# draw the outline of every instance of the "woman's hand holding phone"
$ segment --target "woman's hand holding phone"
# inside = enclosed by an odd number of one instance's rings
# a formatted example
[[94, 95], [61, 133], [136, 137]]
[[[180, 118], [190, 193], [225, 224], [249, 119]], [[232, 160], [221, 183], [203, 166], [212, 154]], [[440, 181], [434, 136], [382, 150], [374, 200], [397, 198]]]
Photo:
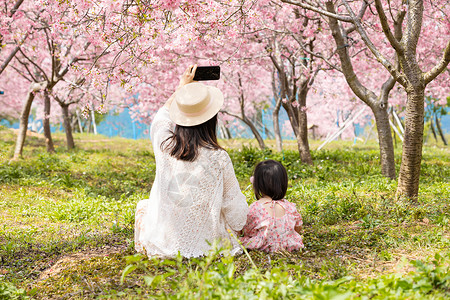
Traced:
[[[195, 65], [190, 65], [181, 76], [179, 84], [177, 88], [178, 89], [187, 84], [193, 82], [193, 78], [194, 78], [197, 67], [196, 63]], [[169, 108], [174, 98], [175, 93], [173, 93], [166, 102], [164, 106], [168, 108]]]
[[195, 64], [196, 65], [191, 65], [187, 68], [183, 74], [180, 79], [180, 82], [178, 88], [179, 88], [185, 85], [194, 81], [195, 74], [197, 69], [197, 65]]

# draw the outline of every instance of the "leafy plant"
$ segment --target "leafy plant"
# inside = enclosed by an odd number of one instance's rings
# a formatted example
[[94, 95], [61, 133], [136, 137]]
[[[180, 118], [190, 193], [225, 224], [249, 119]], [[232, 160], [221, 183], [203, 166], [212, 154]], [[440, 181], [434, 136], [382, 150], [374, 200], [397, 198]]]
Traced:
[[2, 279], [0, 277], [0, 300], [11, 300], [28, 299], [30, 298], [26, 296], [26, 293], [24, 289], [16, 288], [13, 284], [6, 282]]
[[[236, 273], [235, 259], [222, 249], [216, 248], [204, 258], [184, 259], [179, 256], [174, 259], [159, 260], [155, 259], [150, 260], [139, 254], [127, 257], [127, 265], [122, 274], [122, 283], [129, 274], [138, 269], [145, 273], [142, 277], [146, 285], [154, 291], [153, 297], [164, 299], [293, 299], [353, 299], [357, 298], [382, 299], [416, 299], [432, 296], [438, 299], [444, 299], [445, 295], [450, 289], [450, 256], [436, 253], [432, 265], [419, 260], [411, 262], [415, 270], [407, 275], [391, 274], [363, 281], [359, 281], [352, 277], [340, 272], [336, 281], [313, 280], [301, 274], [301, 267], [289, 265], [282, 268], [273, 268], [266, 270], [251, 268], [240, 274]], [[331, 268], [341, 268], [338, 262], [334, 262], [322, 268], [322, 272], [329, 272]], [[152, 273], [148, 268], [152, 265], [157, 266], [158, 274]], [[173, 292], [165, 293], [166, 289]]]

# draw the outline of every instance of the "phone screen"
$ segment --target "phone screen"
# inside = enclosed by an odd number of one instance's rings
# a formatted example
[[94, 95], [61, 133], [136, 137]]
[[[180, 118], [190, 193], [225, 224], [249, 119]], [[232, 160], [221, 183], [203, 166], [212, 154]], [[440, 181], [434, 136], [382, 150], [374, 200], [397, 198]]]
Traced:
[[194, 77], [193, 80], [196, 81], [216, 80], [220, 80], [220, 66], [198, 66]]

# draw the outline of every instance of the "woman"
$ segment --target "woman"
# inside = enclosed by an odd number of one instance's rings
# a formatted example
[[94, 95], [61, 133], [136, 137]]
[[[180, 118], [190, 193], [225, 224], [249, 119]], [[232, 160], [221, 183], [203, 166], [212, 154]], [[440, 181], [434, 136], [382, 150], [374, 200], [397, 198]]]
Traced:
[[196, 65], [188, 68], [182, 76], [177, 90], [155, 116], [151, 128], [151, 136], [156, 163], [156, 175], [149, 199], [141, 201], [137, 204], [135, 227], [135, 246], [136, 250], [149, 256], [156, 255], [165, 257], [174, 256], [179, 252], [183, 257], [197, 257], [203, 255], [211, 248], [211, 244], [215, 241], [230, 240], [236, 250], [238, 245], [231, 239], [228, 231], [240, 231], [246, 222], [248, 207], [245, 197], [240, 190], [230, 158], [225, 150], [218, 145], [216, 135], [217, 115], [223, 103], [223, 95], [219, 89], [192, 81], [196, 70]]

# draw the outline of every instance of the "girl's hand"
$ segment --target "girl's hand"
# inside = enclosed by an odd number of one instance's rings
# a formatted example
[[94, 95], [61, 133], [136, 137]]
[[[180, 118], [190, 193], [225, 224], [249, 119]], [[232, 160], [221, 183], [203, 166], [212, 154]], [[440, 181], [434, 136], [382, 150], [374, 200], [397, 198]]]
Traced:
[[193, 82], [193, 78], [194, 78], [197, 67], [196, 63], [195, 65], [191, 65], [187, 68], [183, 74], [180, 79], [180, 82], [178, 88], [179, 88], [189, 83]]

